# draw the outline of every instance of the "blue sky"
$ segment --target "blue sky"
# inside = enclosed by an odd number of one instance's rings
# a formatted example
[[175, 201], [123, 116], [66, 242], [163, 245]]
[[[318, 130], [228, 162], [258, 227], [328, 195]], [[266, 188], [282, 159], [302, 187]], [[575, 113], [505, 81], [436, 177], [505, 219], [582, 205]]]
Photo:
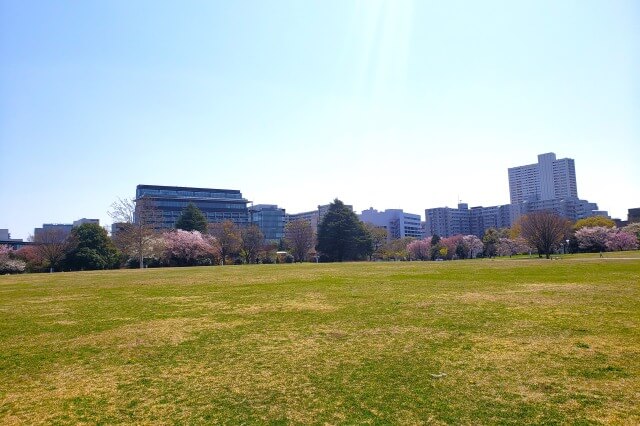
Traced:
[[240, 189], [254, 203], [276, 203], [292, 212], [310, 210], [337, 197], [357, 208], [400, 208], [424, 216], [424, 208], [455, 206], [458, 197], [472, 205], [508, 204], [507, 167], [535, 163], [537, 154], [548, 152], [576, 159], [579, 196], [595, 202], [616, 217], [626, 218], [626, 209], [640, 206], [640, 6], [637, 1], [446, 1], [309, 1], [165, 2], [123, 1], [53, 2], [0, 0], [0, 228], [9, 228], [13, 237], [25, 238], [44, 222], [68, 223], [82, 217], [98, 218], [109, 225], [108, 208], [117, 197], [133, 197], [137, 183]]

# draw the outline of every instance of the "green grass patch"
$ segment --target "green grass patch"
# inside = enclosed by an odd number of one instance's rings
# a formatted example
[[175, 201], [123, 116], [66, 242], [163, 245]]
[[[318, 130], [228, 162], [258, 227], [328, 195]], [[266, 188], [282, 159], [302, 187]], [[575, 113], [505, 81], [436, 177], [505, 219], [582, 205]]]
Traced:
[[447, 423], [451, 424], [506, 423], [640, 423], [640, 258], [634, 253], [619, 258], [582, 255], [550, 260], [524, 258], [445, 262], [411, 262], [235, 266], [0, 276], [0, 424], [143, 423], [271, 423], [276, 424]]

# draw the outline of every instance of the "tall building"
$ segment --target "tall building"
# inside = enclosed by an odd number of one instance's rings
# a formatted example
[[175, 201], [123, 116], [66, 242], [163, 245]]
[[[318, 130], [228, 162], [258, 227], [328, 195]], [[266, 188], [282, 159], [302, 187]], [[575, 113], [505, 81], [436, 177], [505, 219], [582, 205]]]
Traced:
[[518, 204], [524, 202], [547, 200], [562, 198], [578, 198], [574, 160], [567, 158], [557, 160], [555, 153], [538, 154], [538, 163], [510, 168], [508, 170], [510, 197], [511, 204]]
[[196, 205], [202, 212], [209, 223], [221, 222], [225, 220], [230, 220], [240, 226], [244, 226], [249, 223], [248, 200], [244, 198], [239, 190], [168, 186], [148, 185], [138, 185], [136, 189], [136, 204], [144, 200], [150, 203], [158, 212], [159, 219], [158, 228], [169, 229], [174, 228], [177, 220], [190, 202]]
[[628, 209], [628, 223], [631, 223], [640, 222], [640, 208], [632, 208]]
[[250, 218], [250, 222], [257, 225], [265, 237], [266, 240], [270, 242], [278, 242], [284, 237], [284, 227], [285, 209], [280, 208], [276, 205], [266, 204], [258, 204], [249, 208]]
[[417, 214], [406, 213], [401, 209], [388, 209], [384, 211], [378, 211], [375, 209], [371, 208], [367, 210], [363, 210], [359, 217], [361, 221], [386, 229], [389, 240], [402, 238], [406, 237], [421, 238], [422, 234], [421, 225], [421, 217]]
[[566, 218], [573, 221], [591, 216], [599, 215], [608, 216], [608, 212], [599, 210], [597, 204], [578, 198], [575, 167], [574, 160], [569, 158], [557, 159], [554, 153], [538, 154], [538, 163], [510, 168], [508, 170], [511, 205], [511, 222], [515, 222], [521, 215], [537, 211], [546, 210], [553, 211]]

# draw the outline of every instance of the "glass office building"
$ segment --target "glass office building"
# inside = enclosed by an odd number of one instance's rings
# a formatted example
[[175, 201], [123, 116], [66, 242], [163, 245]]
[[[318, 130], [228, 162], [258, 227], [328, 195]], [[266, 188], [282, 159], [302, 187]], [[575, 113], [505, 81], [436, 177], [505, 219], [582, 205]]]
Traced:
[[148, 202], [158, 213], [158, 228], [170, 229], [175, 227], [176, 222], [189, 203], [196, 205], [202, 212], [210, 223], [221, 222], [225, 220], [230, 220], [240, 226], [246, 226], [249, 222], [249, 214], [247, 206], [249, 201], [244, 198], [239, 190], [200, 188], [150, 185], [138, 185], [136, 189], [136, 203], [143, 201]]
[[258, 204], [249, 208], [252, 223], [256, 224], [260, 229], [264, 235], [266, 240], [272, 242], [278, 242], [284, 237], [284, 229], [285, 209], [280, 208], [276, 205], [266, 204]]

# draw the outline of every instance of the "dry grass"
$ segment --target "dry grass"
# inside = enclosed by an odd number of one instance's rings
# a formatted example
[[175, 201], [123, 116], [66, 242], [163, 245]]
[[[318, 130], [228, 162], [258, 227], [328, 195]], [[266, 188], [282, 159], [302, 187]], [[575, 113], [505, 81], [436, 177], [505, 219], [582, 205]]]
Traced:
[[313, 265], [195, 268], [0, 277], [0, 424], [224, 423], [369, 424], [587, 423], [638, 424], [640, 417], [640, 260], [583, 261], [579, 258], [574, 261], [474, 261], [466, 262]]

